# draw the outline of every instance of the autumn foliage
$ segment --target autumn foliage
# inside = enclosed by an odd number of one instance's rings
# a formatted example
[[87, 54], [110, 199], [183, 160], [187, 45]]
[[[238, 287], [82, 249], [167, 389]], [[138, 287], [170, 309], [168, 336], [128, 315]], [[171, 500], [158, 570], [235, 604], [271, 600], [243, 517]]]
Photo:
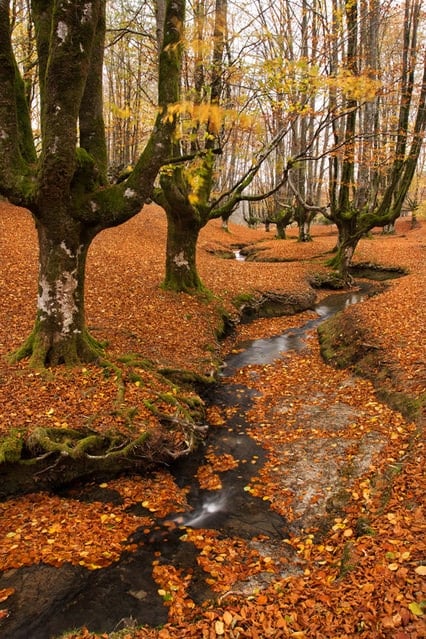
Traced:
[[[251, 463], [254, 473], [244, 489], [286, 520], [288, 527], [282, 537], [222, 535], [219, 530], [182, 528], [180, 542], [195, 545], [197, 564], [213, 597], [200, 603], [191, 598], [192, 570], [155, 557], [151, 572], [168, 612], [168, 622], [161, 628], [132, 628], [115, 635], [123, 639], [283, 639], [418, 639], [425, 637], [424, 450], [421, 406], [424, 396], [425, 226], [412, 230], [404, 218], [398, 223], [396, 236], [375, 235], [360, 242], [354, 261], [406, 268], [409, 274], [390, 283], [382, 293], [344, 311], [342, 323], [359, 346], [368, 344], [370, 356], [357, 370], [362, 378], [323, 362], [314, 330], [307, 341], [308, 348], [271, 364], [245, 366], [227, 380], [257, 391], [247, 415], [249, 434], [266, 453], [264, 464], [222, 453], [207, 443], [205, 459], [194, 479], [203, 490], [218, 491], [227, 472]], [[202, 231], [198, 253], [199, 271], [211, 295], [195, 297], [162, 290], [165, 242], [165, 215], [154, 205], [123, 226], [103, 233], [95, 241], [88, 258], [87, 322], [95, 338], [108, 341], [108, 356], [124, 381], [96, 366], [41, 372], [28, 369], [25, 362], [11, 365], [4, 356], [0, 365], [0, 432], [3, 438], [18, 430], [25, 439], [38, 427], [85, 429], [126, 434], [161, 428], [154, 409], [174, 415], [176, 388], [157, 373], [163, 369], [184, 370], [208, 378], [215, 375], [223, 358], [245, 340], [277, 334], [314, 316], [312, 312], [244, 324], [222, 343], [217, 338], [224, 310], [232, 320], [238, 317], [235, 299], [268, 291], [310, 293], [309, 277], [325, 270], [326, 252], [333, 248], [336, 233], [329, 227], [315, 227], [313, 243], [275, 240], [271, 233], [231, 225], [229, 234], [214, 220]], [[171, 514], [188, 512], [189, 486], [179, 487], [167, 468], [159, 468], [147, 475], [107, 478], [95, 487], [121, 496], [119, 501], [83, 501], [47, 492], [15, 496], [0, 503], [0, 572], [43, 563], [58, 567], [67, 563], [97, 571], [119, 560], [124, 547], [132, 552], [132, 533], [144, 527], [147, 534]], [[1, 323], [0, 340], [2, 356], [16, 348], [31, 328], [36, 294], [37, 245], [31, 219], [27, 212], [2, 203]], [[14, 588], [4, 587], [0, 577], [0, 625], [16, 614]], [[235, 407], [210, 406], [205, 416], [212, 429], [225, 429]], [[255, 246], [263, 262], [223, 259], [223, 253], [242, 246]], [[98, 639], [110, 636], [84, 629], [67, 634], [68, 639]], [[398, 397], [400, 412], [382, 400]], [[142, 506], [143, 516], [132, 508]]]

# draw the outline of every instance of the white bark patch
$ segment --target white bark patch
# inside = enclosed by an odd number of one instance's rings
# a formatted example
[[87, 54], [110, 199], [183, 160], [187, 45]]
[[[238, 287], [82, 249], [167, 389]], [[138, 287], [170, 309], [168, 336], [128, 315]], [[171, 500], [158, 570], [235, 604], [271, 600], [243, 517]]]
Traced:
[[92, 17], [92, 3], [87, 3], [85, 4], [84, 4], [82, 12], [83, 15], [82, 22], [86, 22], [90, 20]]
[[53, 144], [50, 148], [52, 154], [56, 154], [58, 150], [59, 143], [59, 139], [56, 135], [53, 142]]
[[0, 130], [0, 139], [5, 140], [9, 138], [9, 136], [7, 132], [3, 130]]
[[180, 253], [174, 256], [173, 261], [179, 268], [186, 267], [189, 271], [189, 264], [187, 260], [186, 261], [185, 256], [183, 251], [180, 252]]
[[99, 208], [97, 203], [93, 201], [90, 202], [91, 211], [95, 213]]
[[61, 249], [71, 258], [75, 257], [74, 256], [73, 252], [67, 247], [64, 241], [62, 241], [60, 245]]
[[60, 331], [62, 335], [66, 335], [70, 333], [74, 322], [74, 317], [78, 309], [75, 302], [76, 291], [78, 284], [77, 279], [75, 276], [76, 271], [70, 272], [64, 272], [53, 284], [49, 283], [45, 278], [41, 278], [39, 282], [39, 293], [37, 303], [38, 315], [40, 321], [44, 321], [49, 317], [54, 316], [57, 321], [62, 324]]
[[129, 199], [133, 198], [137, 196], [137, 193], [133, 190], [129, 188], [127, 188], [124, 193], [124, 197], [128, 198]]
[[66, 23], [61, 21], [59, 21], [57, 27], [57, 36], [60, 41], [62, 45], [65, 41], [68, 35], [68, 27]]
[[37, 307], [39, 314], [40, 321], [46, 320], [46, 317], [50, 315], [52, 306], [51, 296], [53, 296], [49, 284], [45, 278], [41, 278], [39, 282], [39, 292], [37, 302]]
[[62, 328], [61, 332], [64, 336], [69, 333], [74, 322], [74, 315], [78, 310], [75, 301], [75, 294], [78, 284], [75, 272], [64, 272], [60, 280], [57, 281], [56, 285], [59, 310], [62, 316]]

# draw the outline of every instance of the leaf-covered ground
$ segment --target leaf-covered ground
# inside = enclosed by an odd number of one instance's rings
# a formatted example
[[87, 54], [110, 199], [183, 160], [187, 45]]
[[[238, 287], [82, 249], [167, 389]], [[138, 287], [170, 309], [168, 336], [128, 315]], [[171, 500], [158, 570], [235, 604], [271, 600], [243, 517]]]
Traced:
[[[392, 282], [385, 292], [346, 310], [341, 324], [358, 346], [375, 355], [359, 368], [373, 379], [361, 379], [324, 363], [313, 335], [308, 350], [268, 366], [249, 366], [236, 373], [233, 379], [259, 391], [248, 414], [251, 435], [266, 450], [266, 462], [253, 476], [246, 488], [290, 522], [290, 534], [278, 543], [262, 537], [250, 540], [205, 529], [183, 529], [181, 543], [192, 542], [200, 552], [197, 561], [215, 598], [200, 605], [189, 596], [192, 573], [158, 558], [152, 565], [153, 576], [170, 614], [165, 627], [125, 630], [118, 636], [136, 639], [218, 638], [411, 639], [425, 638], [424, 455], [420, 412], [412, 422], [377, 399], [373, 384], [379, 380], [382, 392], [420, 401], [425, 392], [424, 310], [425, 306], [425, 226], [411, 231], [409, 221], [401, 220], [395, 236], [374, 235], [360, 243], [355, 261], [407, 268], [409, 275]], [[224, 355], [246, 339], [273, 335], [302, 322], [302, 316], [262, 320], [240, 326], [237, 335], [220, 345], [216, 336], [222, 322], [219, 307], [236, 316], [233, 300], [266, 291], [310, 294], [308, 278], [324, 269], [324, 260], [336, 241], [332, 227], [317, 227], [313, 243], [299, 244], [294, 240], [276, 241], [271, 233], [234, 226], [226, 233], [213, 221], [201, 234], [198, 255], [200, 275], [214, 297], [195, 298], [162, 290], [166, 227], [164, 213], [153, 205], [122, 227], [103, 233], [94, 243], [89, 256], [86, 301], [88, 323], [95, 338], [108, 341], [108, 354], [124, 374], [125, 380], [94, 366], [43, 373], [29, 370], [25, 362], [11, 366], [3, 356], [0, 363], [0, 433], [5, 437], [18, 430], [25, 438], [36, 428], [118, 430], [127, 435], [160, 428], [150, 404], [165, 412], [173, 410], [174, 387], [156, 374], [158, 368], [182, 369], [211, 377]], [[149, 532], [156, 519], [187, 509], [187, 487], [179, 488], [166, 468], [144, 477], [122, 477], [103, 482], [101, 488], [119, 493], [122, 503], [83, 502], [44, 492], [11, 498], [0, 504], [0, 570], [6, 574], [23, 566], [70, 564], [96, 570], [116, 562], [132, 532], [144, 525]], [[1, 314], [0, 347], [2, 356], [19, 346], [31, 328], [35, 310], [37, 261], [35, 230], [28, 213], [3, 203], [0, 275]], [[223, 472], [248, 461], [210, 451], [195, 480], [206, 489], [218, 490]], [[283, 261], [240, 262], [222, 257], [224, 252], [247, 245], [256, 246], [261, 258]], [[2, 588], [0, 579], [0, 617], [19, 615], [13, 588]], [[209, 423], [224, 429], [229, 415], [215, 406], [208, 410]], [[103, 637], [83, 630], [69, 634], [73, 639]], [[146, 514], [143, 518], [129, 507], [142, 504]], [[134, 354], [122, 363], [121, 354]]]

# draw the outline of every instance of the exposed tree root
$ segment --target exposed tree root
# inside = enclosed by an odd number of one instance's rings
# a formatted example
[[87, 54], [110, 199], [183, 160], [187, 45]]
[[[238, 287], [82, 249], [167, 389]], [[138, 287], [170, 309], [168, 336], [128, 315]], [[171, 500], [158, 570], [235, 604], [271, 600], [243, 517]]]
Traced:
[[77, 480], [112, 477], [127, 472], [146, 472], [163, 463], [169, 463], [192, 451], [205, 434], [206, 426], [198, 425], [174, 416], [160, 414], [161, 421], [168, 426], [158, 427], [154, 433], [146, 431], [133, 438], [127, 437], [120, 434], [105, 435], [91, 431], [82, 432], [69, 429], [37, 427], [25, 442], [19, 433], [9, 437], [0, 444], [0, 497], [6, 497], [18, 493], [57, 488]]
[[[190, 391], [192, 385], [186, 384], [184, 390], [158, 372], [151, 364], [135, 356], [127, 357], [124, 367], [103, 359], [98, 359], [98, 364], [105, 369], [106, 374], [113, 377], [117, 390], [115, 405], [120, 427], [113, 431], [103, 432], [88, 428], [80, 429], [53, 427], [44, 424], [36, 425], [28, 437], [17, 429], [0, 442], [0, 497], [17, 493], [58, 487], [73, 481], [99, 477], [107, 478], [125, 472], [146, 472], [163, 463], [169, 463], [182, 456], [191, 453], [205, 434], [207, 427], [203, 424], [204, 406], [202, 399]], [[135, 381], [141, 383], [141, 369], [149, 369], [154, 378], [149, 400], [142, 396], [138, 405], [133, 394], [131, 406], [127, 401], [126, 394], [129, 383], [133, 390]], [[157, 426], [141, 428], [145, 421], [134, 421], [143, 405], [156, 417]]]

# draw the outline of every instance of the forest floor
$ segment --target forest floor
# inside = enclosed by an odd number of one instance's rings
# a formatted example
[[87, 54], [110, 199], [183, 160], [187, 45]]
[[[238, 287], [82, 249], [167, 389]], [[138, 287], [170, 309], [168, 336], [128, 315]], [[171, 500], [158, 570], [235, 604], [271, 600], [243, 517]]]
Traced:
[[[327, 334], [330, 358], [347, 357], [348, 370], [338, 370], [323, 362], [317, 342], [278, 365], [244, 367], [229, 380], [257, 391], [247, 415], [250, 436], [265, 450], [266, 460], [249, 481], [247, 491], [289, 522], [288, 536], [272, 543], [261, 535], [249, 540], [206, 529], [183, 529], [182, 540], [198, 548], [197, 562], [213, 595], [200, 603], [190, 595], [193, 572], [157, 557], [151, 570], [169, 616], [162, 628], [132, 628], [108, 635], [83, 629], [66, 635], [71, 639], [106, 637], [159, 639], [202, 638], [255, 639], [289, 637], [296, 639], [415, 639], [426, 637], [425, 624], [424, 464], [423, 413], [425, 386], [424, 309], [426, 305], [426, 223], [412, 230], [409, 220], [401, 219], [393, 237], [376, 233], [361, 241], [353, 261], [407, 269], [408, 275], [390, 282], [381, 293], [347, 309]], [[337, 238], [333, 227], [315, 226], [313, 243], [299, 244], [293, 228], [287, 241], [274, 240], [273, 233], [231, 225], [227, 234], [215, 220], [201, 232], [198, 254], [199, 273], [210, 295], [196, 297], [165, 291], [160, 286], [164, 273], [166, 222], [161, 209], [151, 205], [124, 226], [101, 233], [90, 248], [85, 307], [91, 334], [108, 342], [108, 358], [125, 372], [125, 394], [114, 376], [95, 365], [41, 372], [29, 369], [26, 362], [10, 365], [5, 356], [18, 347], [33, 328], [37, 290], [37, 251], [34, 225], [27, 212], [1, 202], [0, 329], [0, 435], [4, 438], [17, 431], [27, 439], [36, 428], [118, 430], [125, 435], [159, 427], [152, 404], [161, 412], [175, 410], [175, 387], [157, 375], [156, 370], [183, 370], [212, 379], [224, 357], [246, 340], [277, 334], [313, 316], [312, 312], [243, 324], [225, 341], [218, 340], [223, 310], [237, 319], [237, 302], [267, 292], [312, 297], [309, 278], [325, 270], [324, 263]], [[134, 531], [188, 508], [188, 487], [179, 487], [166, 467], [144, 476], [119, 477], [100, 483], [100, 487], [121, 494], [121, 503], [71, 500], [47, 491], [11, 497], [0, 503], [0, 630], [19, 614], [19, 593], [6, 581], [23, 567], [73, 565], [99, 572], [117, 561]], [[248, 461], [211, 449], [196, 478], [202, 488], [216, 492], [228, 470]], [[261, 261], [225, 260], [225, 255], [242, 246], [255, 246]], [[207, 408], [208, 424], [224, 429], [233, 409]], [[343, 496], [329, 487], [345, 476]], [[328, 469], [328, 475], [316, 476], [315, 464]], [[131, 511], [135, 504], [143, 505], [144, 518]]]

